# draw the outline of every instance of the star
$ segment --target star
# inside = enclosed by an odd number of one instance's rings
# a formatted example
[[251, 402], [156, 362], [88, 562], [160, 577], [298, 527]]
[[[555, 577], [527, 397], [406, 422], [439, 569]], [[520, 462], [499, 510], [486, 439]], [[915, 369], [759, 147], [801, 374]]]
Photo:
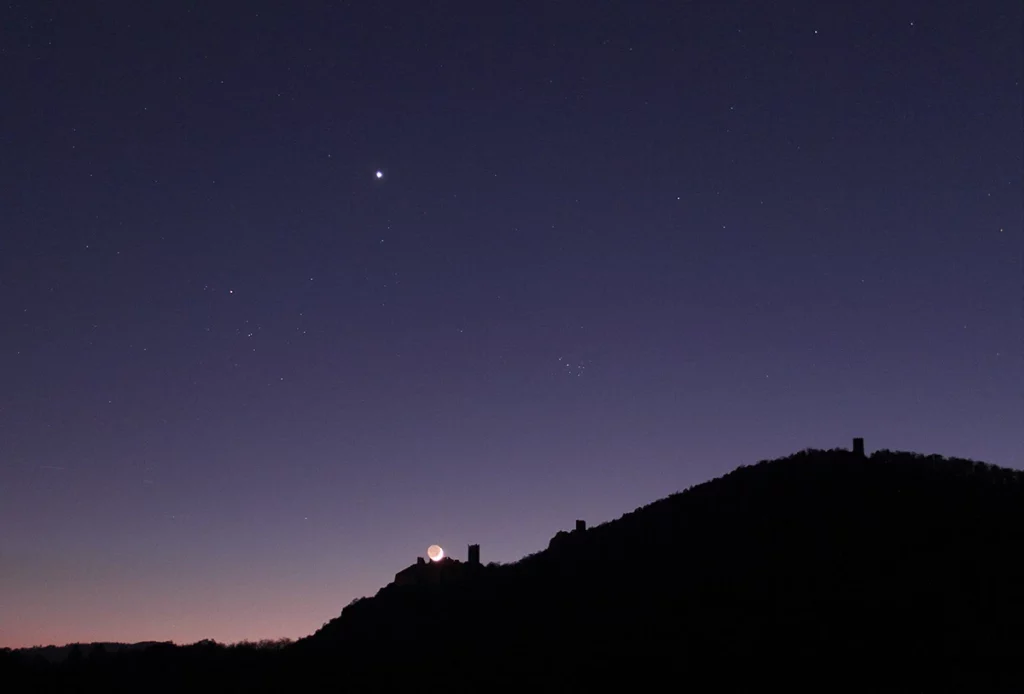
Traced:
[[383, 172], [379, 170], [378, 169], [375, 173], [375, 177], [379, 180], [383, 178], [384, 176]]

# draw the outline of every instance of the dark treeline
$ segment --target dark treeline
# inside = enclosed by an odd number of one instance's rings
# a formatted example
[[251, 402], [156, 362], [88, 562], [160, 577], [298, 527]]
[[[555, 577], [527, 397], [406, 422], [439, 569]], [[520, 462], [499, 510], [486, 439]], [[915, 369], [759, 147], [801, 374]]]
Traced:
[[290, 645], [226, 647], [208, 642], [185, 647], [161, 644], [114, 653], [84, 652], [59, 664], [15, 652], [0, 653], [0, 665], [8, 678], [32, 683], [35, 690], [59, 690], [73, 685], [97, 691], [222, 691], [350, 689], [413, 683], [429, 688], [432, 677], [487, 689], [508, 682], [582, 685], [630, 678], [634, 685], [667, 677], [680, 686], [709, 682], [724, 686], [791, 680], [809, 681], [821, 689], [916, 690], [1020, 690], [1024, 642], [1024, 474], [968, 460], [881, 451], [866, 459], [844, 450], [809, 451], [739, 469], [585, 531], [556, 534], [547, 549], [511, 564], [450, 573], [450, 581], [385, 586], [373, 597], [353, 602], [312, 636]]
[[225, 645], [207, 639], [194, 644], [178, 646], [170, 642], [150, 642], [135, 644], [94, 643], [90, 644], [72, 644], [62, 647], [40, 647], [16, 650], [0, 649], [0, 672], [4, 674], [0, 686], [14, 684], [12, 691], [38, 692], [51, 691], [224, 691], [259, 690], [266, 682], [267, 675], [289, 640], [269, 640]]

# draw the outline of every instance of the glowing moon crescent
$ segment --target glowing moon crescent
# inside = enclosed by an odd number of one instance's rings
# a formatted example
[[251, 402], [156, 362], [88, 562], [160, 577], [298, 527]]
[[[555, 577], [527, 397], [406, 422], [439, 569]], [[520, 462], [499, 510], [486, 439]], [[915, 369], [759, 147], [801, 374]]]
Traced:
[[427, 551], [428, 557], [433, 561], [440, 561], [444, 556], [444, 551], [440, 546], [435, 544], [430, 546]]

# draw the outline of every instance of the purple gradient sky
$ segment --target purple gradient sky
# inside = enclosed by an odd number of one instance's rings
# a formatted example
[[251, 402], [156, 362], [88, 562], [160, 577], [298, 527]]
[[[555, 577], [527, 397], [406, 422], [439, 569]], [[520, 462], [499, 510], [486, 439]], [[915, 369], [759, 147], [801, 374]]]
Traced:
[[938, 452], [1023, 468], [1021, 6], [1019, 1], [839, 3], [795, 2], [245, 3], [28, 2], [3, 7], [0, 28], [0, 195], [0, 647], [96, 640], [222, 640], [307, 635], [358, 596], [371, 594], [435, 541], [462, 559], [468, 542], [481, 542], [484, 561], [509, 561], [536, 550], [578, 517], [597, 523], [747, 462], [866, 437], [868, 446]]

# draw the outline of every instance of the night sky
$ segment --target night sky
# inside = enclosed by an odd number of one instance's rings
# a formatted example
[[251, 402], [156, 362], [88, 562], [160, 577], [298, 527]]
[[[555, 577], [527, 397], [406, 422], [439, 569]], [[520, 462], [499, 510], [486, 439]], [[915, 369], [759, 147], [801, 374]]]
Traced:
[[581, 517], [595, 524], [738, 466], [812, 447], [846, 447], [860, 435], [869, 447], [935, 452], [1024, 468], [1022, 338], [1022, 10], [1020, 0], [788, 2], [49, 2], [29, 0], [0, 11], [0, 646], [107, 640], [236, 640], [308, 635], [355, 597], [372, 594], [436, 541], [461, 560], [469, 542], [482, 544], [482, 561], [515, 561]]

